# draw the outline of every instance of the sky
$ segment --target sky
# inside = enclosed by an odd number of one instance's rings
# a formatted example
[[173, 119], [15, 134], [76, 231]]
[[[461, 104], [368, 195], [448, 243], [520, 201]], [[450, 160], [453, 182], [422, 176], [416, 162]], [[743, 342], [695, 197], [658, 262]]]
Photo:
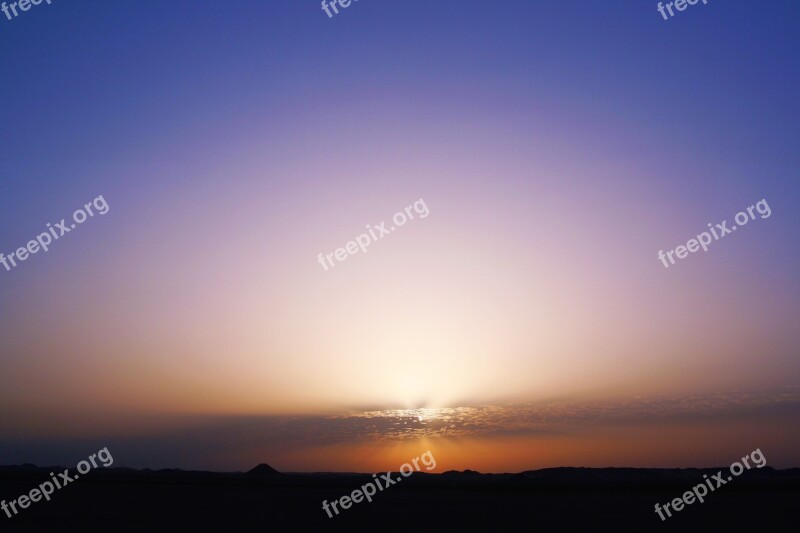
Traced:
[[[68, 464], [105, 445], [121, 466], [245, 470], [263, 461], [285, 471], [371, 471], [391, 469], [431, 449], [441, 470], [517, 471], [550, 466], [631, 466], [674, 467], [725, 465], [759, 446], [773, 467], [800, 466], [800, 294], [799, 67], [800, 4], [791, 0], [702, 2], [664, 21], [652, 1], [360, 0], [330, 19], [314, 0], [87, 2], [52, 0], [8, 20], [0, 13], [0, 251], [7, 256], [100, 196], [108, 207], [12, 269], [0, 268], [0, 463]], [[658, 256], [762, 201], [770, 211], [665, 269]], [[328, 270], [318, 260], [413, 204], [427, 211]]]

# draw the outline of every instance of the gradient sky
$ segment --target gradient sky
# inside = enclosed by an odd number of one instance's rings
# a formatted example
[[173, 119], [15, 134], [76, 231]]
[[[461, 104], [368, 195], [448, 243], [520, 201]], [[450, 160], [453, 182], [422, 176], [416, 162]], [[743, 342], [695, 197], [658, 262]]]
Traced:
[[[800, 2], [712, 0], [663, 21], [650, 0], [581, 1], [361, 0], [329, 20], [316, 0], [88, 2], [52, 1], [9, 21], [0, 14], [0, 184], [0, 251], [7, 255], [100, 194], [111, 208], [8, 273], [0, 266], [0, 464], [74, 462], [99, 446], [109, 446], [118, 465], [243, 470], [263, 461], [283, 470], [389, 470], [431, 448], [441, 468], [511, 471], [548, 466], [722, 466], [760, 446], [772, 467], [800, 466], [800, 327], [800, 180], [800, 69]], [[316, 260], [422, 197], [431, 212], [326, 273]], [[665, 270], [656, 253], [674, 247], [764, 198], [773, 212]]]

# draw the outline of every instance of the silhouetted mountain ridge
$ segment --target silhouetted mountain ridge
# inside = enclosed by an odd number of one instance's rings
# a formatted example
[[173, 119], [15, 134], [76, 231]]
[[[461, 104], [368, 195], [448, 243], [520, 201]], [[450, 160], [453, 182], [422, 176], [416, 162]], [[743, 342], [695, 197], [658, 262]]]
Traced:
[[440, 475], [455, 476], [478, 476], [482, 475], [481, 473], [473, 470], [466, 469], [462, 471], [452, 470], [444, 472]]
[[[691, 505], [663, 524], [654, 511], [654, 504], [673, 500], [721, 469], [554, 468], [502, 474], [481, 473], [471, 470], [430, 473], [423, 470], [377, 492], [372, 505], [362, 504], [330, 519], [320, 502], [336, 500], [375, 480], [372, 473], [281, 473], [265, 463], [245, 472], [207, 472], [172, 469], [142, 470], [115, 467], [94, 469], [57, 493], [49, 502], [12, 519], [32, 523], [30, 531], [102, 531], [85, 527], [94, 522], [114, 525], [114, 532], [167, 531], [333, 531], [369, 531], [382, 522], [401, 515], [405, 518], [383, 529], [394, 531], [520, 531], [519, 524], [534, 524], [539, 531], [647, 531], [660, 527], [665, 531], [749, 531], [796, 532], [796, 510], [800, 495], [800, 469], [777, 470], [768, 467], [748, 470], [708, 495], [705, 505]], [[0, 496], [6, 500], [28, 492], [50, 478], [51, 469], [28, 466], [0, 466]]]

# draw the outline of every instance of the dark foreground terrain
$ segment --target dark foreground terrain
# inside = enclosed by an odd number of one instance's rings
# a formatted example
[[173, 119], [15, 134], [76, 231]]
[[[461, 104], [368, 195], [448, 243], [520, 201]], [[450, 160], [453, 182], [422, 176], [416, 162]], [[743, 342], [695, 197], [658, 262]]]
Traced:
[[[654, 509], [656, 501], [663, 505], [700, 483], [705, 472], [709, 477], [721, 469], [603, 469], [559, 468], [500, 475], [454, 472], [439, 474], [416, 473], [377, 494], [371, 503], [362, 501], [330, 519], [322, 509], [322, 500], [336, 500], [372, 480], [372, 475], [346, 474], [280, 474], [263, 465], [249, 473], [215, 473], [172, 470], [140, 471], [116, 468], [95, 470], [55, 492], [50, 502], [38, 501], [11, 518], [0, 512], [0, 531], [106, 531], [222, 531], [507, 531], [750, 531], [757, 532], [798, 531], [795, 513], [800, 510], [800, 469], [777, 470], [767, 467], [746, 472], [708, 495], [704, 503], [693, 503], [662, 523]], [[0, 467], [0, 499], [13, 500], [50, 479], [49, 472], [63, 472], [64, 467]]]

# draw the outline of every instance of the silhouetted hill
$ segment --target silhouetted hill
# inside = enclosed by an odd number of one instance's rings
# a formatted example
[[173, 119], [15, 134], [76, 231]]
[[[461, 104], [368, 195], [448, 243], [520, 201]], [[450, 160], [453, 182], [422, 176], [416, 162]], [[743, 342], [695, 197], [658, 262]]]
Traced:
[[257, 466], [244, 474], [253, 477], [269, 477], [278, 476], [282, 475], [282, 474], [270, 466], [264, 463]]

